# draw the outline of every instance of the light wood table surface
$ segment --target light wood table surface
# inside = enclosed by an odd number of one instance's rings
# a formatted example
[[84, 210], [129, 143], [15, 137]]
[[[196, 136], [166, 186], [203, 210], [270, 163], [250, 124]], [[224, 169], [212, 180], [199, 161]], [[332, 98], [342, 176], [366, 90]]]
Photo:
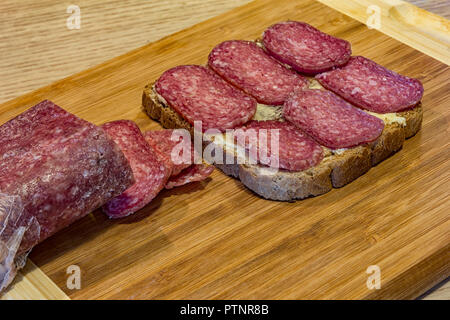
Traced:
[[[6, 101], [88, 68], [207, 19], [249, 2], [245, 0], [187, 0], [183, 1], [127, 0], [102, 1], [98, 0], [76, 0], [71, 2], [48, 0], [24, 0], [20, 1], [2, 0], [0, 6], [0, 102]], [[380, 30], [397, 39], [442, 61], [450, 58], [449, 40], [449, 22], [439, 17], [427, 14], [409, 15], [411, 7], [405, 6], [403, 11], [388, 11], [388, 22], [393, 17], [396, 23], [388, 25]], [[397, 0], [350, 1], [321, 0], [319, 1], [360, 20], [368, 14], [362, 10], [372, 3], [379, 5], [383, 9], [401, 3]], [[450, 18], [450, 6], [447, 0], [411, 0], [410, 2], [441, 16]], [[81, 22], [80, 29], [67, 29], [66, 22], [68, 17], [67, 8], [69, 4], [79, 5], [81, 12]], [[426, 299], [450, 299], [450, 282], [442, 284], [422, 297]], [[403, 39], [396, 32], [398, 26], [403, 23], [415, 24], [416, 28]]]

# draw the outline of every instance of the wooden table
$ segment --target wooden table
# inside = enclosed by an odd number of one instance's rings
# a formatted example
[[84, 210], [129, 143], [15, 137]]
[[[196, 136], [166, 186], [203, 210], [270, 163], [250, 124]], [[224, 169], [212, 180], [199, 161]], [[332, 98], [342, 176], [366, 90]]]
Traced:
[[[7, 0], [0, 3], [0, 26], [2, 30], [0, 37], [0, 102], [8, 100], [100, 63], [104, 61], [139, 47], [248, 2], [243, 0], [216, 0], [207, 2], [202, 0], [174, 1], [114, 1], [82, 0], [75, 2], [81, 8], [81, 28], [71, 30], [66, 27], [66, 19], [71, 15], [66, 12], [66, 3], [59, 4], [49, 0], [38, 1], [28, 0], [19, 2]], [[390, 10], [381, 27], [381, 31], [413, 47], [447, 63], [450, 56], [448, 45], [448, 36], [449, 24], [446, 20], [397, 1], [390, 0], [376, 1], [344, 1], [320, 0], [320, 1], [364, 23], [367, 5], [375, 4], [384, 9], [389, 9], [394, 5], [402, 10]], [[26, 296], [11, 291], [8, 298], [65, 298], [64, 293], [54, 287], [41, 271], [30, 264], [27, 267], [27, 276], [15, 287], [28, 290]], [[417, 5], [446, 17], [450, 17], [450, 11], [443, 1], [416, 1]], [[437, 290], [428, 294], [425, 298], [450, 299], [450, 284], [442, 284]], [[49, 288], [49, 294], [29, 291], [37, 285]], [[416, 24], [412, 29], [411, 23]]]

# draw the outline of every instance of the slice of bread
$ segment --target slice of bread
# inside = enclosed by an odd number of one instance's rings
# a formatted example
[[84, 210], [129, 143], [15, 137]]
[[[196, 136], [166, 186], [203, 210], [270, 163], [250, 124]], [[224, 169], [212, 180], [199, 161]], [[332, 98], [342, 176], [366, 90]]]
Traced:
[[[374, 142], [347, 149], [331, 150], [324, 147], [324, 159], [316, 166], [300, 172], [292, 172], [281, 170], [274, 173], [265, 166], [249, 164], [237, 164], [237, 147], [226, 141], [224, 136], [204, 136], [204, 150], [211, 142], [216, 147], [222, 148], [224, 160], [220, 163], [213, 163], [227, 175], [240, 179], [243, 184], [257, 194], [267, 199], [285, 201], [291, 201], [319, 195], [330, 191], [333, 187], [337, 188], [345, 185], [367, 172], [371, 167], [377, 164], [402, 148], [403, 141], [417, 132], [420, 128], [422, 117], [422, 109], [420, 104], [412, 110], [400, 113], [383, 115], [375, 114], [385, 122], [385, 127], [380, 137]], [[172, 129], [181, 128], [188, 130], [193, 137], [194, 130], [192, 126], [167, 104], [163, 97], [157, 94], [153, 83], [145, 87], [142, 98], [142, 103], [146, 113], [153, 119], [160, 122], [163, 127]], [[284, 121], [281, 114], [281, 107], [258, 105], [254, 120], [275, 120]], [[225, 159], [227, 155], [235, 160], [232, 164], [226, 164]], [[310, 79], [311, 88], [317, 87], [317, 83]]]

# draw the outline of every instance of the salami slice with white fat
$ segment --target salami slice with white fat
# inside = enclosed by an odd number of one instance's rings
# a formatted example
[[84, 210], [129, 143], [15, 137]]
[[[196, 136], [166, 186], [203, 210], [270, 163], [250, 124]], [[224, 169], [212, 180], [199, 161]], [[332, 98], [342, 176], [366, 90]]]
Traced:
[[260, 164], [270, 167], [282, 169], [290, 171], [300, 171], [305, 170], [318, 164], [323, 158], [323, 148], [307, 135], [289, 122], [272, 120], [262, 121], [258, 121], [252, 120], [243, 127], [234, 131], [234, 134], [237, 144], [249, 151], [249, 155]]
[[170, 175], [170, 170], [158, 157], [155, 151], [149, 146], [137, 125], [133, 121], [125, 120], [120, 120], [103, 124], [102, 127], [113, 140], [118, 144], [131, 166], [135, 179], [135, 183], [123, 193], [107, 202], [103, 207], [104, 212], [111, 218], [119, 218], [127, 216], [139, 210], [149, 203], [164, 187]]
[[344, 65], [349, 59], [351, 55], [351, 46], [349, 42], [332, 36], [322, 32], [307, 23], [294, 21], [288, 21], [275, 24], [264, 31], [262, 39], [264, 46], [268, 53], [280, 61], [290, 66], [299, 72], [310, 74], [314, 74], [328, 70], [332, 68]]
[[194, 121], [202, 121], [202, 130], [213, 129], [223, 130], [230, 129], [243, 124], [252, 118], [255, 113], [257, 104], [256, 100], [243, 92], [232, 86], [211, 70], [205, 67], [196, 65], [183, 65], [168, 70], [162, 74], [155, 84], [156, 91], [165, 101], [171, 107], [193, 126]]
[[329, 91], [320, 89], [308, 89], [306, 90], [299, 90], [294, 93], [285, 104], [283, 110], [283, 114], [285, 118], [307, 133], [321, 144], [329, 148], [334, 149], [347, 148], [356, 146], [376, 140], [380, 135], [384, 127], [384, 122], [380, 119], [369, 114], [351, 105], [340, 97]]
[[361, 56], [355, 56], [343, 67], [317, 75], [316, 78], [324, 87], [332, 91], [361, 108], [378, 113], [388, 113], [402, 111], [414, 107], [421, 99], [423, 95], [423, 86], [419, 80], [400, 75], [379, 65], [373, 61]]
[[194, 164], [183, 170], [178, 174], [172, 176], [166, 184], [165, 189], [171, 189], [175, 187], [182, 186], [189, 183], [205, 180], [214, 170], [214, 166], [203, 164]]
[[305, 87], [307, 84], [307, 80], [296, 72], [286, 68], [270, 56], [254, 42], [240, 40], [224, 41], [216, 46], [211, 52], [208, 59], [208, 65], [212, 69], [226, 80], [255, 98], [258, 102], [269, 105], [281, 105], [287, 98], [290, 93], [297, 87]]
[[214, 168], [213, 166], [204, 164], [194, 164], [194, 147], [189, 137], [183, 136], [181, 131], [177, 132], [177, 129], [164, 129], [162, 130], [154, 130], [145, 132], [144, 136], [147, 142], [157, 153], [159, 157], [171, 171], [171, 174], [169, 179], [165, 186], [166, 189], [169, 189], [187, 184], [191, 182], [204, 180], [213, 172]]
[[[158, 156], [171, 170], [171, 176], [179, 174], [182, 170], [191, 166], [193, 162], [193, 147], [190, 139], [182, 139], [182, 136], [173, 134], [175, 130], [171, 129], [165, 129], [161, 130], [156, 130], [146, 131], [144, 135], [146, 142], [156, 151]], [[189, 150], [188, 154], [183, 154], [184, 150]], [[179, 144], [179, 148], [174, 148]]]

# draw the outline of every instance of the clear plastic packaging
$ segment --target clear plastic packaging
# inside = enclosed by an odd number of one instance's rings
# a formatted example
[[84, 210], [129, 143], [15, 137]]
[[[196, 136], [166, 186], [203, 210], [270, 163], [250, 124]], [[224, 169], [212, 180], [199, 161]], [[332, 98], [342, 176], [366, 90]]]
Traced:
[[19, 247], [26, 232], [38, 238], [40, 231], [40, 225], [34, 217], [24, 221], [23, 214], [24, 211], [21, 199], [17, 196], [11, 196], [6, 194], [0, 193], [0, 292], [7, 288], [14, 278], [18, 270], [22, 268], [25, 264], [28, 253], [17, 255]]

